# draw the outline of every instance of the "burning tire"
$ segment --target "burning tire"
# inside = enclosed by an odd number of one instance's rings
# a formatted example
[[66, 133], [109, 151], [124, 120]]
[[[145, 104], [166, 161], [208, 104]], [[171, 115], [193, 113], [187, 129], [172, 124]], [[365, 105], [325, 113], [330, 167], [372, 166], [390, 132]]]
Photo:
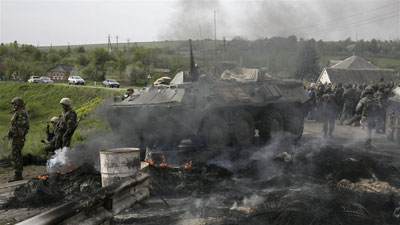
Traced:
[[272, 135], [272, 134], [283, 131], [284, 126], [284, 122], [283, 118], [281, 114], [278, 110], [274, 109], [270, 110], [269, 110], [262, 116], [261, 121], [259, 128], [259, 135], [262, 140], [266, 141], [270, 139]]
[[296, 140], [300, 139], [303, 133], [304, 125], [304, 117], [301, 111], [298, 109], [292, 106], [287, 106], [289, 107], [285, 107], [283, 112], [286, 112], [283, 114], [284, 120], [284, 130], [291, 133], [292, 134], [294, 139]]
[[232, 134], [233, 142], [241, 146], [247, 146], [251, 144], [254, 138], [255, 128], [255, 122], [251, 114], [245, 111], [241, 110], [233, 112], [232, 125]]
[[229, 142], [229, 138], [228, 134], [229, 132], [229, 128], [226, 122], [222, 117], [218, 116], [213, 116], [210, 118], [206, 119], [203, 126], [201, 130], [201, 135], [203, 139], [204, 144], [210, 149], [214, 150], [215, 149], [221, 149], [227, 146]]

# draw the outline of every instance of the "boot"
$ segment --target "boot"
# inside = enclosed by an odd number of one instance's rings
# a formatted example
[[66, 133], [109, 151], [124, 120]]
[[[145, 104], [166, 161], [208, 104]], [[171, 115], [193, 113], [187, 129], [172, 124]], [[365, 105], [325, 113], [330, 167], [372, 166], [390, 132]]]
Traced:
[[23, 180], [22, 173], [23, 172], [15, 172], [15, 173], [14, 177], [9, 180], [8, 181], [8, 182], [12, 182], [16, 181]]

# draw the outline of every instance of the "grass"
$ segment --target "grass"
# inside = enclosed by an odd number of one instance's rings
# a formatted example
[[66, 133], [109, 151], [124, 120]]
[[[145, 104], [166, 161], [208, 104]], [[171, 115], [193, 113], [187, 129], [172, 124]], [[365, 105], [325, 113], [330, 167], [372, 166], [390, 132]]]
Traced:
[[[104, 129], [105, 125], [102, 121], [96, 120], [90, 117], [98, 104], [105, 98], [111, 98], [116, 95], [121, 95], [124, 91], [117, 91], [114, 89], [94, 88], [82, 86], [70, 86], [47, 84], [48, 85], [26, 83], [10, 82], [0, 82], [0, 137], [7, 135], [7, 129], [9, 125], [9, 121], [13, 114], [12, 106], [10, 102], [13, 97], [20, 97], [24, 99], [26, 105], [26, 109], [30, 116], [30, 129], [27, 135], [23, 154], [28, 154], [39, 155], [44, 154], [44, 145], [39, 141], [46, 138], [45, 130], [45, 126], [51, 117], [61, 115], [62, 109], [59, 103], [60, 99], [64, 97], [69, 97], [72, 101], [72, 107], [77, 113], [80, 120], [78, 128], [75, 132], [72, 142], [81, 141], [85, 139], [88, 130], [99, 129]], [[0, 159], [10, 154], [11, 150], [11, 142], [7, 143], [1, 139], [0, 142]]]

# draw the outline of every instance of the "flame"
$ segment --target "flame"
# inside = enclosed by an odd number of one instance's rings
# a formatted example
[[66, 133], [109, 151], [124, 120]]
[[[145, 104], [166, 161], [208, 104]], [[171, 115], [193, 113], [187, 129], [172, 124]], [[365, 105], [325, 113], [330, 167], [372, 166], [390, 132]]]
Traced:
[[160, 167], [164, 167], [167, 166], [166, 159], [165, 155], [162, 155], [162, 163], [159, 164]]
[[48, 178], [48, 176], [46, 175], [40, 176], [40, 175], [36, 177], [39, 179], [44, 180]]
[[186, 163], [185, 162], [184, 169], [188, 169], [192, 167], [192, 161], [188, 162], [190, 163]]

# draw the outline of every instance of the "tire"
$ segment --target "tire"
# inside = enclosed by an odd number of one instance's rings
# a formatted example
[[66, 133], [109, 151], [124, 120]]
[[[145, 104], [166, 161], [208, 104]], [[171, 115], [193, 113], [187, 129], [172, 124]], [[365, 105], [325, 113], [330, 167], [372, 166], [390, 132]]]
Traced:
[[243, 146], [247, 146], [251, 145], [254, 139], [255, 131], [255, 122], [251, 114], [246, 111], [242, 110], [237, 111], [233, 112], [232, 125], [231, 129], [232, 133], [232, 139], [233, 143], [243, 147]]
[[284, 127], [283, 118], [281, 114], [278, 110], [274, 109], [269, 109], [271, 110], [266, 111], [261, 117], [259, 128], [259, 135], [262, 141], [267, 141], [271, 138], [274, 133], [277, 133], [283, 131]]
[[296, 140], [300, 139], [303, 133], [304, 125], [304, 117], [302, 113], [298, 108], [292, 106], [288, 106], [284, 108], [280, 111], [285, 112], [283, 115], [284, 122], [283, 120], [284, 126], [284, 131], [290, 132], [293, 136], [294, 140]]
[[394, 129], [391, 128], [391, 124], [392, 126], [394, 121], [395, 122], [391, 116], [391, 112], [392, 112], [389, 108], [386, 113], [385, 126], [385, 131], [387, 140], [392, 141], [394, 140]]
[[212, 117], [206, 119], [201, 129], [201, 136], [203, 140], [204, 141], [202, 141], [207, 148], [211, 150], [217, 150], [221, 149], [225, 147], [229, 144], [229, 138], [228, 131], [229, 133], [229, 128], [226, 122], [222, 117], [218, 116], [210, 116]]

